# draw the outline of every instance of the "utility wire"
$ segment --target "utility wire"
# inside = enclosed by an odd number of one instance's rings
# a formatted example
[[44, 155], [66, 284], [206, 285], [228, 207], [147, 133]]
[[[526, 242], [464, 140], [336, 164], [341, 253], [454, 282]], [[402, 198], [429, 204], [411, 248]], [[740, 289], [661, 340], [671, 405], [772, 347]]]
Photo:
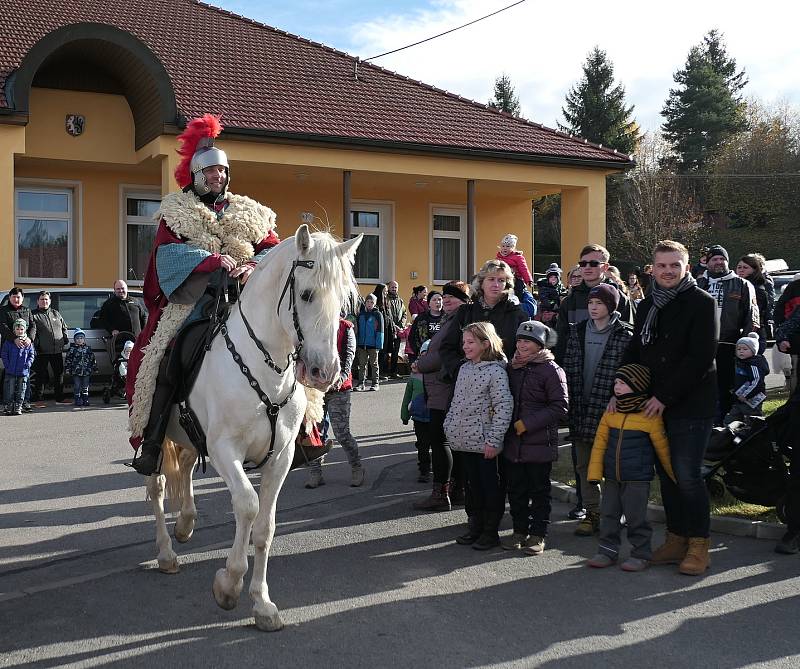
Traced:
[[526, 0], [519, 0], [511, 4], [496, 11], [462, 25], [425, 39], [416, 42], [400, 48], [396, 49], [374, 56], [362, 60], [362, 62], [370, 61], [391, 54], [419, 45], [469, 26], [498, 14], [526, 2]]

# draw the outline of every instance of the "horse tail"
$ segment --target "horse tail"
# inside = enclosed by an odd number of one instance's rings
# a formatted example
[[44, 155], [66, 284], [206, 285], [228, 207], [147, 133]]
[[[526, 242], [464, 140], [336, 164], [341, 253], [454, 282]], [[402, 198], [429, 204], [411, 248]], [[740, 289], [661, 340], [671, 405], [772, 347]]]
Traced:
[[166, 438], [163, 443], [162, 448], [162, 457], [161, 474], [165, 476], [166, 482], [165, 490], [167, 499], [170, 499], [170, 505], [173, 509], [180, 508], [183, 502], [183, 494], [184, 488], [181, 484], [179, 473], [180, 472], [179, 461], [179, 447], [175, 442], [170, 439]]

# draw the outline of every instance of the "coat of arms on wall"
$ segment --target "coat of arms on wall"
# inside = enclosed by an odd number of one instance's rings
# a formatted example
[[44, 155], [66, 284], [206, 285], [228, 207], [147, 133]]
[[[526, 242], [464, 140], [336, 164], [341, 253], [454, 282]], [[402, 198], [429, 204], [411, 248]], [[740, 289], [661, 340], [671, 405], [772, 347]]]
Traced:
[[66, 132], [70, 135], [76, 137], [83, 133], [85, 125], [85, 118], [83, 115], [75, 114], [67, 114], [65, 122]]

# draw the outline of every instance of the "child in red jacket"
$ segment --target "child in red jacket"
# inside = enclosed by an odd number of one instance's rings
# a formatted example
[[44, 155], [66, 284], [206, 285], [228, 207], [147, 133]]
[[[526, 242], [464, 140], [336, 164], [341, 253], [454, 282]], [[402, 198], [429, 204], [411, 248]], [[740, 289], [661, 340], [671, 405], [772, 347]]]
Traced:
[[511, 267], [515, 277], [515, 292], [519, 295], [523, 288], [527, 288], [532, 282], [532, 278], [524, 254], [516, 249], [518, 237], [512, 234], [507, 234], [502, 238], [496, 258], [505, 262]]

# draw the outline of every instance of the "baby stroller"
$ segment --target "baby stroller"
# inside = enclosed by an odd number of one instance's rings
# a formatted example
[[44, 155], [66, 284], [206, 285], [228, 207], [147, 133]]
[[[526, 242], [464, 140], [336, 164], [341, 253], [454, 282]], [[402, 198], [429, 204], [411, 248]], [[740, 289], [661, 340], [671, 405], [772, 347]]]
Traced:
[[127, 350], [128, 354], [132, 349], [135, 338], [132, 332], [122, 331], [113, 336], [104, 338], [107, 347], [107, 351], [112, 364], [112, 372], [110, 385], [105, 386], [103, 390], [103, 403], [109, 404], [112, 398], [125, 399], [125, 390], [128, 358], [123, 355], [123, 351]]
[[706, 463], [703, 468], [703, 477], [711, 497], [720, 498], [726, 490], [741, 501], [775, 508], [780, 521], [785, 522], [789, 471], [787, 462], [791, 448], [789, 430], [791, 408], [788, 403], [767, 418], [751, 417], [745, 422], [736, 421], [726, 427], [714, 428], [705, 457]]

